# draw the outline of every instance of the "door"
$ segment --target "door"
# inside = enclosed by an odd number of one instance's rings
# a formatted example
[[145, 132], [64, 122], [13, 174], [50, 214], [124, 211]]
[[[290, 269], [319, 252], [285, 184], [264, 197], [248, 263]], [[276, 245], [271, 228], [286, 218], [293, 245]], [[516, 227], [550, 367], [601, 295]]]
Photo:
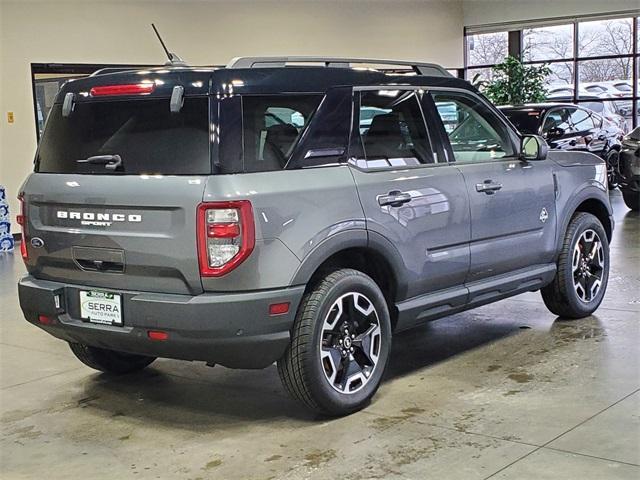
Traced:
[[467, 92], [449, 91], [430, 91], [442, 119], [450, 145], [450, 153], [464, 178], [470, 201], [471, 226], [469, 283], [504, 274], [539, 264], [545, 264], [552, 261], [555, 248], [555, 190], [550, 161], [523, 162], [518, 156], [518, 137], [494, 111], [478, 97]]
[[409, 90], [370, 90], [356, 91], [354, 124], [349, 157], [349, 161], [363, 206], [369, 234], [384, 237], [396, 247], [406, 267], [406, 276], [398, 293], [399, 300], [453, 287], [460, 287], [460, 303], [467, 297], [463, 287], [469, 264], [470, 221], [468, 199], [463, 178], [459, 170], [447, 164], [443, 155], [438, 155], [425, 124], [418, 91]]

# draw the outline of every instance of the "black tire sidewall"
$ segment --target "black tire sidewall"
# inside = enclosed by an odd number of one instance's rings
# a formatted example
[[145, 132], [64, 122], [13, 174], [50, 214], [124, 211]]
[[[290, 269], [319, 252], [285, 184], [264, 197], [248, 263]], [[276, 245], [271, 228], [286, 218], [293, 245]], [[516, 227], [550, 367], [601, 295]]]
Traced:
[[619, 187], [620, 180], [618, 177], [617, 172], [619, 170], [620, 156], [620, 152], [615, 149], [611, 149], [606, 157], [607, 171], [608, 174], [611, 167], [611, 162], [613, 157], [617, 157], [617, 170], [615, 168], [613, 171], [614, 178], [613, 179], [613, 184], [608, 177], [608, 186], [609, 190], [614, 190]]
[[[565, 297], [571, 310], [575, 312], [578, 317], [585, 317], [591, 315], [598, 307], [602, 301], [605, 294], [608, 283], [610, 263], [610, 256], [608, 240], [606, 233], [602, 225], [595, 216], [589, 214], [582, 215], [574, 220], [575, 224], [569, 245], [570, 250], [566, 253], [568, 260], [560, 274], [564, 276], [564, 283], [566, 287]], [[578, 240], [583, 233], [589, 229], [594, 230], [600, 238], [600, 240], [603, 244], [603, 249], [605, 264], [601, 287], [593, 300], [587, 303], [583, 302], [579, 297], [574, 287], [572, 265], [573, 251]]]
[[638, 212], [640, 209], [640, 192], [634, 191], [627, 189], [622, 189], [623, 199], [628, 208], [629, 208], [633, 211]]
[[[314, 325], [309, 353], [305, 361], [306, 370], [310, 376], [309, 388], [314, 398], [326, 412], [339, 415], [358, 410], [369, 401], [379, 387], [389, 356], [391, 345], [391, 326], [387, 303], [380, 289], [372, 279], [358, 271], [353, 274], [339, 279], [329, 290], [322, 300], [320, 306], [315, 312]], [[341, 296], [350, 292], [357, 292], [366, 296], [373, 304], [376, 310], [381, 330], [381, 346], [379, 359], [373, 374], [364, 387], [358, 391], [351, 394], [344, 394], [337, 391], [331, 386], [325, 376], [321, 361], [320, 350], [320, 339], [324, 320], [334, 302]]]

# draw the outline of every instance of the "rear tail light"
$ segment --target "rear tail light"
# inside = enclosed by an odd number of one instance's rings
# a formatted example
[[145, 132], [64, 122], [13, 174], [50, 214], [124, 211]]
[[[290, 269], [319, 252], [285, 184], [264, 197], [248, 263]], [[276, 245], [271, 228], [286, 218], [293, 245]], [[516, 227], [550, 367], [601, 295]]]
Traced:
[[16, 219], [21, 228], [21, 235], [20, 250], [22, 258], [26, 262], [28, 259], [28, 253], [26, 245], [27, 241], [26, 222], [25, 203], [23, 194], [19, 194], [18, 198], [20, 205], [20, 212], [17, 216]]
[[215, 277], [224, 275], [235, 268], [249, 256], [253, 250], [255, 243], [255, 235], [253, 213], [251, 203], [246, 200], [237, 201], [205, 203], [199, 205], [197, 213], [198, 247], [200, 274], [206, 277]]
[[102, 96], [134, 95], [143, 95], [152, 93], [155, 87], [155, 83], [140, 83], [138, 84], [126, 84], [102, 86], [98, 86], [91, 88], [90, 93], [91, 97]]

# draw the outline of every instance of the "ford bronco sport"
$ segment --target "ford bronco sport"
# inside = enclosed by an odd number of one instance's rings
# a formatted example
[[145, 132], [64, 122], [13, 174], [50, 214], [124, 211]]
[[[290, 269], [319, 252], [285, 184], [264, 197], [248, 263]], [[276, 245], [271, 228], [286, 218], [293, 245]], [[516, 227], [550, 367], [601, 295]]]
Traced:
[[158, 357], [217, 363], [233, 368], [264, 368], [277, 361], [279, 374], [289, 393], [315, 411], [337, 416], [364, 407], [378, 388], [389, 357], [393, 332], [528, 291], [539, 291], [551, 312], [567, 319], [588, 316], [600, 305], [607, 285], [613, 223], [604, 161], [587, 152], [548, 152], [544, 140], [532, 135], [521, 137], [503, 115], [465, 81], [453, 77], [437, 65], [391, 61], [297, 57], [237, 58], [225, 68], [168, 67], [144, 70], [109, 70], [66, 83], [56, 98], [35, 157], [35, 168], [21, 189], [23, 239], [20, 248], [29, 274], [19, 281], [19, 302], [27, 320], [67, 343], [81, 362], [101, 371], [118, 374], [142, 369]]

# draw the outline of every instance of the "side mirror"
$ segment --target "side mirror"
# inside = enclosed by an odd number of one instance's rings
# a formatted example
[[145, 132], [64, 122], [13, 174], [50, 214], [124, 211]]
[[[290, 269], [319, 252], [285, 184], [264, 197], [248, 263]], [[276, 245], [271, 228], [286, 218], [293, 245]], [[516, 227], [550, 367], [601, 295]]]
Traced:
[[525, 160], [543, 160], [547, 158], [548, 146], [544, 139], [537, 135], [526, 135], [522, 137], [521, 148], [521, 158]]

